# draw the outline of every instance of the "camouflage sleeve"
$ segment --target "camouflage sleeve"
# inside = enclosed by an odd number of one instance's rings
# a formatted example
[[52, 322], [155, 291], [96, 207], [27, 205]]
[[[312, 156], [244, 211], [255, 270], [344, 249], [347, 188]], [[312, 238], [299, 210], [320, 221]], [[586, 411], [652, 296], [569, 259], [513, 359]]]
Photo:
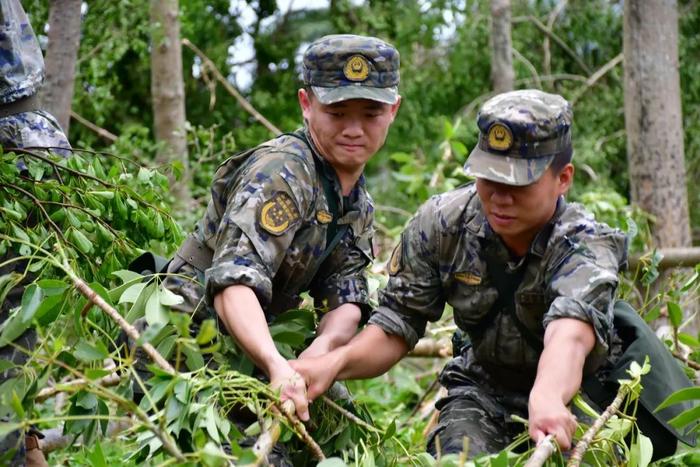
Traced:
[[369, 313], [370, 305], [366, 268], [373, 260], [372, 246], [373, 222], [373, 214], [368, 214], [364, 219], [352, 225], [339, 244], [324, 262], [313, 283], [310, 292], [316, 303], [326, 303], [327, 307], [331, 310], [345, 303], [355, 303], [362, 308], [364, 321]]
[[212, 266], [205, 271], [206, 301], [211, 305], [215, 296], [226, 287], [237, 284], [246, 285], [252, 288], [264, 306], [270, 303], [272, 298], [272, 281], [295, 235], [308, 211], [313, 196], [311, 180], [312, 175], [303, 160], [291, 154], [281, 153], [267, 153], [253, 162], [238, 178], [227, 197], [226, 209], [221, 218], [215, 239], [216, 243]]
[[618, 274], [621, 264], [626, 256], [626, 241], [624, 235], [616, 231], [609, 230], [599, 235], [590, 237], [576, 244], [569, 242], [563, 253], [556, 258], [555, 265], [548, 273], [551, 277], [548, 281], [551, 293], [555, 298], [543, 320], [544, 327], [554, 320], [560, 318], [574, 318], [590, 323], [593, 327], [596, 338], [596, 344], [587, 361], [587, 368], [597, 365], [607, 353], [612, 335], [614, 298], [618, 282]]
[[400, 242], [394, 250], [389, 266], [390, 277], [387, 285], [379, 294], [379, 306], [370, 318], [369, 323], [380, 326], [385, 332], [402, 336], [411, 349], [424, 334], [427, 322], [439, 320], [444, 308], [445, 298], [439, 273], [439, 251], [440, 234], [436, 230], [440, 224], [435, 214], [437, 210], [431, 200], [423, 205], [402, 234]]

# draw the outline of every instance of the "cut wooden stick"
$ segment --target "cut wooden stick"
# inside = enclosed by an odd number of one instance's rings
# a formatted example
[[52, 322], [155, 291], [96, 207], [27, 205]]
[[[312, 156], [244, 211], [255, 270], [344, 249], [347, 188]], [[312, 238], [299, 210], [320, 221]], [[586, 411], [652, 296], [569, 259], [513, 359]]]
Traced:
[[304, 424], [296, 417], [294, 403], [288, 404], [286, 403], [290, 401], [286, 401], [279, 406], [275, 402], [272, 407], [272, 411], [279, 417], [277, 418], [284, 416], [293, 427], [302, 440], [309, 448], [316, 459], [320, 460], [324, 460], [325, 456], [320, 447], [316, 442], [309, 434]]

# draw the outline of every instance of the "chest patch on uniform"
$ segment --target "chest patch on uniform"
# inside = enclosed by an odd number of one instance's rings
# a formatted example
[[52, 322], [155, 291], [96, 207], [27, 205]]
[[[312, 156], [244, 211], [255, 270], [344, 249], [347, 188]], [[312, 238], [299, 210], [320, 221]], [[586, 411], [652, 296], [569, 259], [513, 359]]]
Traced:
[[467, 272], [458, 272], [454, 274], [454, 279], [463, 283], [467, 285], [480, 285], [482, 281], [481, 277], [471, 273]]
[[322, 224], [326, 224], [330, 223], [333, 219], [333, 218], [332, 214], [327, 211], [323, 210], [319, 210], [316, 214], [316, 218], [318, 222]]
[[284, 233], [300, 219], [299, 211], [290, 195], [284, 192], [278, 192], [273, 195], [271, 199], [264, 203], [260, 211], [258, 222], [263, 229], [273, 235], [280, 235]]
[[402, 261], [402, 243], [399, 243], [395, 248], [392, 253], [388, 266], [388, 271], [391, 276], [396, 275], [401, 270], [403, 266]]

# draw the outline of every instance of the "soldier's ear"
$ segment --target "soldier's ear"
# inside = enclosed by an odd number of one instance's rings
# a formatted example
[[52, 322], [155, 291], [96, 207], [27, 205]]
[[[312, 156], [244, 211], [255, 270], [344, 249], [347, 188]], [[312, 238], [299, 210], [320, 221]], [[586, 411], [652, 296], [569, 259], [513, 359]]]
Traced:
[[302, 111], [302, 114], [305, 120], [308, 120], [309, 116], [308, 114], [310, 111], [311, 105], [311, 101], [313, 98], [306, 89], [302, 88], [298, 90], [298, 99], [300, 107]]
[[392, 124], [400, 107], [402, 100], [401, 96], [398, 96], [398, 98], [397, 102], [392, 105], [391, 106], [391, 111], [390, 109], [392, 121]]
[[567, 163], [562, 169], [557, 176], [558, 190], [560, 195], [566, 194], [572, 184], [575, 170], [573, 164]]

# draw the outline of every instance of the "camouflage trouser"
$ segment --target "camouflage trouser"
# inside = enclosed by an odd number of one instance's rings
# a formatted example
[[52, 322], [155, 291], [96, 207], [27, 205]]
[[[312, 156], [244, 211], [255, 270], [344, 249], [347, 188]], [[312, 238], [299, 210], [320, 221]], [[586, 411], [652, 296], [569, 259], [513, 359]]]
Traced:
[[[14, 431], [0, 438], [0, 465], [24, 466], [24, 433], [20, 431]], [[9, 317], [10, 310], [20, 305], [25, 285], [30, 281], [26, 279], [10, 291], [0, 307], [0, 325]], [[8, 345], [0, 348], [0, 360], [5, 360], [17, 366], [21, 366], [26, 363], [28, 356], [13, 345]], [[19, 347], [32, 350], [36, 343], [36, 333], [34, 329], [29, 329], [12, 342]], [[0, 276], [24, 269], [24, 264], [14, 263], [6, 267], [0, 269]], [[13, 411], [8, 414], [6, 408], [0, 403], [0, 422], [12, 421]], [[13, 368], [0, 373], [0, 387], [11, 378], [15, 376]], [[0, 263], [12, 258], [12, 253], [0, 258]], [[13, 452], [14, 456], [10, 458]]]
[[458, 453], [463, 451], [464, 437], [469, 437], [469, 458], [486, 453], [495, 453], [504, 449], [519, 434], [525, 429], [522, 424], [511, 420], [512, 413], [527, 419], [528, 394], [504, 390], [491, 385], [475, 371], [469, 371], [473, 366], [468, 364], [468, 357], [464, 354], [448, 362], [440, 376], [440, 382], [448, 391], [448, 395], [437, 403], [436, 407], [440, 412], [438, 424], [429, 436], [427, 450], [436, 457], [439, 444], [440, 454]]

